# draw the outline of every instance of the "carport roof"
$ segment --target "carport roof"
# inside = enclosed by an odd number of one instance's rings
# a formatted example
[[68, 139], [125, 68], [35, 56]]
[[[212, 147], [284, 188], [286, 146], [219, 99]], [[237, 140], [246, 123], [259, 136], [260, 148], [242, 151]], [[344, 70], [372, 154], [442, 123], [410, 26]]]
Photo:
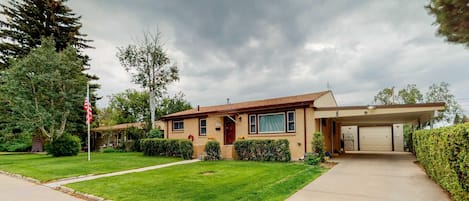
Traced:
[[397, 123], [410, 123], [415, 124], [427, 122], [435, 116], [435, 111], [443, 111], [445, 108], [445, 103], [440, 102], [436, 103], [412, 104], [379, 105], [361, 106], [343, 106], [337, 107], [315, 108], [315, 118], [333, 118], [337, 122], [341, 123], [341, 125], [383, 125]]

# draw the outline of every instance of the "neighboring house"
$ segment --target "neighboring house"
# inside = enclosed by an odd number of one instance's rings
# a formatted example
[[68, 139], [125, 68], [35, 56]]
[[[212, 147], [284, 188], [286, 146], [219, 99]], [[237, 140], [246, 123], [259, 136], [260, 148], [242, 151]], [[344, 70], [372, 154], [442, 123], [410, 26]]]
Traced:
[[[135, 123], [129, 123], [107, 126], [99, 126], [101, 127], [91, 129], [92, 136], [91, 137], [91, 150], [100, 150], [106, 147], [113, 147], [117, 148], [128, 140], [131, 140], [131, 137], [125, 132], [130, 128], [134, 128], [143, 129], [145, 125], [140, 122]], [[165, 133], [165, 126], [164, 122], [160, 121], [155, 121], [155, 126]]]
[[164, 116], [160, 119], [165, 122], [165, 138], [176, 139], [192, 139], [195, 151], [194, 156], [197, 157], [203, 153], [206, 142], [210, 140], [217, 140], [221, 145], [223, 158], [235, 158], [233, 144], [236, 140], [253, 139], [289, 139], [292, 160], [298, 160], [307, 152], [312, 152], [312, 138], [314, 131], [323, 133], [325, 140], [326, 150], [330, 152], [337, 152], [344, 148], [344, 144], [340, 140], [346, 136], [341, 133], [341, 126], [352, 126], [356, 131], [350, 136], [358, 139], [353, 150], [386, 151], [393, 151], [400, 145], [394, 138], [393, 129], [403, 123], [410, 123], [414, 125], [419, 125], [433, 118], [434, 112], [444, 109], [444, 103], [414, 104], [382, 106], [350, 106], [338, 107], [331, 90], [316, 93], [246, 102], [228, 104], [196, 108]]

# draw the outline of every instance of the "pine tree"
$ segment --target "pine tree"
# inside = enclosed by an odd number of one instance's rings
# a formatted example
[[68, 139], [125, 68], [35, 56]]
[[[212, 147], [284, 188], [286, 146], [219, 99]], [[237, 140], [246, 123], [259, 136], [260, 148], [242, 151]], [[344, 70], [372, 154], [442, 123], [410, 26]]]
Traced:
[[[79, 51], [85, 48], [92, 48], [87, 44], [90, 40], [85, 39], [86, 35], [79, 32], [82, 25], [79, 21], [81, 17], [72, 12], [72, 10], [63, 3], [67, 0], [10, 0], [9, 5], [0, 4], [3, 9], [0, 13], [4, 15], [5, 19], [0, 20], [0, 37], [2, 40], [0, 43], [0, 69], [8, 68], [10, 59], [23, 57], [29, 53], [32, 48], [38, 47], [41, 43], [41, 38], [46, 37], [51, 37], [54, 39], [56, 51], [61, 51], [69, 45], [75, 48]], [[86, 63], [88, 59], [85, 55], [80, 54]]]

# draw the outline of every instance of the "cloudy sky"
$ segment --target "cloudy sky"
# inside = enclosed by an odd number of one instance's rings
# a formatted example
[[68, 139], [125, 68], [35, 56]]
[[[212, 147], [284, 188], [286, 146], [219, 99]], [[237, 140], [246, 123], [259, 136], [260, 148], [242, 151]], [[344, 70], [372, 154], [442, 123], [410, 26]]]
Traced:
[[97, 92], [104, 98], [97, 103], [101, 108], [107, 105], [108, 95], [121, 92], [128, 88], [140, 88], [130, 82], [130, 77], [116, 59], [117, 47], [134, 43], [142, 35], [142, 31], [161, 31], [168, 55], [180, 68], [180, 81], [171, 86], [170, 93], [183, 92], [192, 105], [205, 105], [224, 104], [227, 97], [233, 102], [301, 94], [331, 89], [340, 105], [365, 105], [371, 103], [374, 95], [384, 87], [402, 88], [409, 84], [415, 84], [425, 92], [430, 84], [444, 81], [450, 83], [452, 91], [468, 115], [469, 107], [469, 50], [460, 45], [448, 44], [440, 37], [435, 36], [436, 27], [432, 25], [434, 18], [428, 15], [424, 7], [426, 0], [406, 1], [265, 1], [209, 1], [203, 0], [193, 1], [93, 0], [71, 0], [66, 3], [78, 14], [82, 16], [83, 32], [87, 34], [95, 49], [85, 50], [92, 59], [90, 72], [100, 76], [101, 89]]

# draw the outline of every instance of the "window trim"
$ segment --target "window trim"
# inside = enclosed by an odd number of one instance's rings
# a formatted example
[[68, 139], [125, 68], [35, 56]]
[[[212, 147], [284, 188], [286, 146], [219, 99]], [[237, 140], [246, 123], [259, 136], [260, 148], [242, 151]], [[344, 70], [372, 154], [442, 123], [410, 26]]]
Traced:
[[[199, 136], [207, 136], [207, 119], [205, 118], [200, 118], [199, 121]], [[204, 121], [205, 121], [205, 126], [202, 126], [201, 122]], [[202, 128], [205, 128], [205, 133], [202, 133]]]
[[[296, 132], [296, 118], [295, 114], [296, 115], [295, 111], [287, 111], [286, 114], [286, 129], [288, 133], [291, 133]], [[292, 113], [293, 115], [293, 119], [291, 122], [289, 119], [289, 114]], [[289, 128], [289, 124], [292, 123], [293, 123], [293, 130], [290, 130]]]
[[[173, 120], [172, 123], [172, 130], [175, 131], [184, 131], [184, 120]], [[180, 127], [179, 129], [175, 129], [175, 124], [177, 123], [181, 123], [182, 121], [183, 128], [181, 129]]]
[[[286, 113], [284, 112], [273, 112], [275, 113], [271, 113], [257, 114], [257, 133], [260, 134], [271, 134], [286, 133], [286, 129], [287, 129], [285, 124], [286, 120]], [[261, 132], [260, 129], [260, 118], [261, 116], [265, 116], [278, 115], [278, 114], [282, 114], [284, 119], [284, 130], [282, 131], [273, 131]]]
[[[249, 114], [248, 117], [248, 130], [249, 132], [247, 133], [252, 134], [256, 134], [258, 133], [257, 124], [257, 115], [255, 114]], [[254, 117], [254, 122], [252, 125], [251, 118], [252, 117]], [[251, 130], [251, 126], [254, 126], [254, 131]]]

